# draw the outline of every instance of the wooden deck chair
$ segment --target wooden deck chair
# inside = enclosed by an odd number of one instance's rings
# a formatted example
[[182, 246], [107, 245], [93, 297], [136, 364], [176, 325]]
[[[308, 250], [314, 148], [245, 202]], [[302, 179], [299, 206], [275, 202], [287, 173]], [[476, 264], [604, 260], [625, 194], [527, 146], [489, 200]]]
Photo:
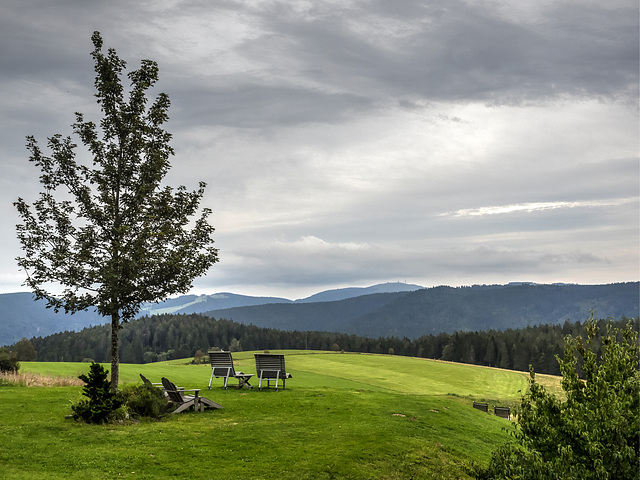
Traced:
[[[173, 413], [179, 413], [192, 407], [194, 408], [194, 411], [203, 411], [207, 407], [218, 409], [224, 408], [222, 406], [204, 397], [199, 396], [200, 389], [180, 389], [167, 379], [163, 377], [162, 379], [162, 383], [169, 398], [177, 407]], [[194, 392], [194, 395], [185, 395], [185, 392]]]
[[[169, 396], [165, 388], [161, 382], [159, 383], [152, 382], [148, 379], [142, 374], [140, 374], [140, 376], [144, 384], [154, 388], [158, 388], [163, 391], [162, 392], [164, 396], [169, 402], [169, 404], [170, 404], [174, 403], [169, 399]], [[181, 387], [176, 387], [177, 389], [181, 389]]]
[[149, 380], [142, 374], [140, 374], [140, 376], [144, 384], [154, 387], [163, 388], [163, 387], [162, 383], [153, 383]]
[[213, 378], [224, 378], [224, 388], [227, 389], [229, 377], [235, 377], [236, 373], [234, 367], [231, 353], [226, 351], [217, 351], [209, 350], [208, 353], [212, 370], [212, 372], [208, 388], [211, 389], [211, 386]]
[[228, 381], [230, 377], [237, 379], [239, 383], [237, 387], [239, 389], [244, 387], [249, 388], [253, 388], [249, 381], [253, 375], [235, 371], [232, 357], [230, 352], [209, 350], [208, 353], [210, 360], [212, 371], [208, 388], [211, 389], [212, 381], [214, 377], [219, 378], [224, 378], [224, 388], [228, 389]]
[[292, 378], [291, 374], [286, 372], [284, 355], [280, 354], [262, 354], [256, 353], [255, 356], [257, 375], [260, 379], [259, 386], [260, 391], [263, 379], [267, 380], [267, 387], [269, 387], [271, 380], [275, 379], [275, 388], [277, 391], [279, 380], [282, 380], [282, 388], [285, 389], [285, 379]]

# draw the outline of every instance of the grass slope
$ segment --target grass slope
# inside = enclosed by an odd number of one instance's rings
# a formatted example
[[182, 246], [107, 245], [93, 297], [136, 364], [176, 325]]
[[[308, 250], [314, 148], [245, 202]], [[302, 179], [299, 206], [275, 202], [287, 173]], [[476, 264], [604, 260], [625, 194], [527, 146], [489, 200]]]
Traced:
[[[223, 410], [175, 415], [159, 422], [145, 422], [135, 425], [90, 426], [64, 419], [72, 402], [80, 398], [81, 387], [28, 388], [24, 387], [0, 387], [0, 461], [4, 479], [133, 478], [318, 479], [343, 478], [362, 479], [430, 479], [465, 478], [461, 462], [485, 460], [494, 447], [507, 439], [506, 421], [471, 408], [471, 398], [505, 404], [519, 400], [518, 390], [526, 388], [526, 377], [522, 373], [402, 357], [372, 355], [287, 351], [287, 369], [293, 375], [285, 390], [222, 390], [222, 379], [215, 379], [212, 391], [207, 390], [211, 367], [174, 362], [140, 365], [121, 365], [121, 378], [124, 383], [139, 382], [139, 372], [156, 382], [162, 375], [187, 388], [203, 388], [202, 394], [224, 405]], [[88, 364], [24, 362], [23, 371], [72, 376], [88, 370]], [[256, 372], [252, 352], [234, 353], [237, 371]]]

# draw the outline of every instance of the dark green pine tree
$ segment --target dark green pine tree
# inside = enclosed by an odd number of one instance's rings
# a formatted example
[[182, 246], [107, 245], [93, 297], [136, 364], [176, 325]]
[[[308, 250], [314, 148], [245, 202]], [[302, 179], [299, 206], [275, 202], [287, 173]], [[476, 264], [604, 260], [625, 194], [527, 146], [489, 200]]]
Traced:
[[[117, 391], [119, 372], [118, 333], [122, 325], [138, 314], [141, 303], [159, 301], [172, 294], [185, 293], [190, 289], [193, 279], [204, 274], [219, 258], [213, 244], [213, 227], [208, 223], [209, 209], [199, 209], [205, 186], [202, 181], [196, 191], [188, 191], [183, 185], [175, 189], [160, 184], [170, 168], [169, 158], [174, 152], [169, 143], [172, 136], [162, 127], [168, 119], [169, 97], [161, 92], [151, 105], [147, 105], [147, 90], [158, 81], [158, 66], [154, 61], [142, 60], [140, 68], [129, 73], [130, 87], [127, 99], [121, 76], [127, 64], [118, 57], [114, 49], [102, 52], [103, 41], [98, 31], [92, 35], [96, 94], [103, 116], [98, 126], [77, 113], [73, 131], [92, 155], [92, 163], [76, 161], [76, 143], [58, 134], [48, 139], [50, 157], [43, 153], [34, 137], [27, 137], [30, 159], [41, 171], [40, 182], [44, 190], [31, 208], [21, 197], [15, 204], [23, 223], [17, 225], [17, 233], [25, 255], [16, 259], [27, 275], [26, 283], [39, 299], [46, 299], [51, 308], [73, 312], [95, 307], [100, 314], [111, 319], [111, 387]], [[47, 287], [52, 283], [62, 285], [61, 295], [53, 295]]]
[[122, 405], [122, 400], [111, 390], [111, 383], [107, 378], [108, 372], [99, 363], [92, 363], [88, 375], [83, 374], [78, 377], [86, 383], [83, 389], [83, 395], [88, 398], [80, 401], [72, 406], [74, 419], [81, 419], [88, 423], [102, 423], [107, 421], [112, 412]]

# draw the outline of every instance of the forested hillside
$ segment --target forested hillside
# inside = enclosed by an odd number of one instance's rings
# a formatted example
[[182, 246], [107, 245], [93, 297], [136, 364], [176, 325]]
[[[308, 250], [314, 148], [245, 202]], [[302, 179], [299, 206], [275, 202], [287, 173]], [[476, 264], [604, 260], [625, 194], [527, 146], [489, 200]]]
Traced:
[[[121, 363], [146, 363], [163, 360], [199, 356], [212, 346], [233, 351], [275, 349], [311, 349], [403, 355], [468, 363], [525, 371], [531, 363], [538, 373], [559, 374], [556, 356], [562, 354], [564, 335], [585, 335], [581, 322], [565, 322], [561, 325], [533, 326], [518, 330], [466, 332], [422, 336], [412, 340], [405, 338], [373, 338], [344, 334], [324, 332], [286, 331], [240, 324], [226, 320], [218, 320], [197, 314], [185, 315], [167, 315], [140, 318], [125, 325], [121, 332]], [[29, 340], [37, 353], [37, 357], [22, 360], [58, 361], [81, 361], [92, 360], [105, 363], [109, 358], [109, 331], [107, 326], [86, 328], [80, 332], [66, 332]], [[16, 351], [34, 351], [13, 346]], [[635, 318], [634, 324], [637, 331], [639, 321]], [[624, 325], [627, 320], [620, 320], [617, 325]], [[603, 328], [606, 322], [602, 320], [600, 324]]]
[[363, 315], [370, 314], [374, 315], [376, 311], [395, 300], [401, 301], [410, 293], [404, 292], [366, 295], [343, 300], [328, 302], [285, 304], [272, 304], [225, 309], [207, 312], [204, 314], [217, 318], [228, 318], [239, 323], [254, 325], [267, 328], [276, 328], [282, 330], [309, 330], [328, 331], [346, 333], [346, 328], [356, 319]]
[[640, 301], [639, 283], [635, 282], [605, 285], [547, 285], [529, 284], [458, 287], [438, 287], [418, 290], [413, 292], [365, 296], [336, 302], [305, 304], [278, 304], [218, 310], [207, 313], [216, 318], [228, 318], [241, 323], [286, 330], [326, 330], [375, 337], [405, 336], [411, 338], [444, 332], [464, 331], [499, 330], [545, 324], [562, 324], [565, 320], [580, 321], [589, 317], [590, 310], [594, 310], [599, 317], [619, 319], [625, 316], [638, 317]]

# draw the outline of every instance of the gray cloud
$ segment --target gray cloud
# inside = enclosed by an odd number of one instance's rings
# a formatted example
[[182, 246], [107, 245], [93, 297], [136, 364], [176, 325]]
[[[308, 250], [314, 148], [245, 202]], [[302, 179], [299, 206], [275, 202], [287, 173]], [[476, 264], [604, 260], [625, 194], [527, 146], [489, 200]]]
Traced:
[[281, 5], [262, 14], [263, 28], [267, 33], [243, 45], [244, 54], [261, 59], [264, 49], [278, 51], [286, 48], [298, 62], [298, 73], [330, 88], [350, 90], [356, 86], [381, 96], [416, 96], [434, 101], [486, 101], [498, 104], [549, 99], [570, 95], [636, 99], [638, 60], [635, 47], [638, 42], [636, 7], [610, 10], [603, 6], [559, 5], [546, 11], [532, 21], [515, 21], [500, 11], [487, 10], [486, 5], [447, 1], [419, 7], [413, 2], [405, 2], [391, 11], [381, 2], [348, 3], [343, 8], [321, 3], [303, 15]]
[[35, 134], [42, 144], [54, 133], [70, 134], [75, 110], [97, 120], [99, 112], [92, 96], [91, 32], [98, 29], [133, 69], [142, 57], [159, 61], [161, 79], [156, 90], [169, 93], [172, 103], [170, 129], [177, 154], [168, 181], [194, 187], [200, 179], [210, 184], [204, 202], [213, 209], [222, 262], [195, 285], [201, 291], [235, 290], [240, 293], [303, 296], [324, 288], [403, 280], [425, 285], [503, 282], [519, 280], [591, 283], [638, 280], [638, 70], [638, 5], [630, 1], [491, 2], [435, 1], [264, 2], [251, 5], [241, 1], [113, 2], [99, 4], [68, 0], [60, 2], [17, 3], [4, 9], [0, 24], [0, 181], [1, 257], [0, 291], [19, 291], [20, 276], [12, 259], [20, 253], [12, 233], [17, 217], [11, 205], [18, 195], [33, 199], [37, 192], [37, 172], [27, 163], [24, 135]]

